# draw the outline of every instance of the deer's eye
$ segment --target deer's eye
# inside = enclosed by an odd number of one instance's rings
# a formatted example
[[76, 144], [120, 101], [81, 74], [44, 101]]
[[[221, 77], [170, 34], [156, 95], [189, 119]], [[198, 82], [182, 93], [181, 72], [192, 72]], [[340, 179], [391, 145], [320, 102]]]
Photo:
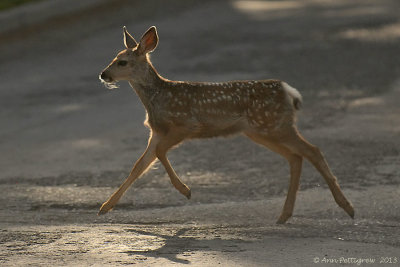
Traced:
[[118, 61], [117, 65], [118, 63], [118, 66], [126, 66], [127, 65], [127, 61], [123, 60], [119, 60], [121, 61]]

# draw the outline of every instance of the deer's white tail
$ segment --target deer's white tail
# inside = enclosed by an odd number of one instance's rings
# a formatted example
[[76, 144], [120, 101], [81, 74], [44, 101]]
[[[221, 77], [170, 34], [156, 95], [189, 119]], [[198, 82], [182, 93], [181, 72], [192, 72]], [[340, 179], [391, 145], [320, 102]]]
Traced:
[[285, 82], [281, 82], [282, 86], [286, 92], [288, 96], [292, 98], [293, 104], [293, 105], [297, 111], [298, 110], [301, 108], [302, 104], [302, 97], [298, 90], [292, 87], [288, 84]]

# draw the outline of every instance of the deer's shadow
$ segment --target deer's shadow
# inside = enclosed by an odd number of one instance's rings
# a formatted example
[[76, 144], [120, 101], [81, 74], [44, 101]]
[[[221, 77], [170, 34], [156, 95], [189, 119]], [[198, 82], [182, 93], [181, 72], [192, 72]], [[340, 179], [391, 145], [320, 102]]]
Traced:
[[161, 238], [164, 240], [164, 245], [156, 249], [150, 250], [131, 250], [122, 252], [134, 256], [140, 255], [141, 256], [157, 258], [164, 258], [176, 263], [185, 264], [191, 264], [189, 260], [181, 258], [178, 258], [178, 255], [184, 254], [183, 257], [188, 256], [192, 253], [199, 251], [230, 252], [241, 252], [246, 251], [238, 245], [241, 243], [247, 243], [250, 241], [245, 241], [241, 239], [223, 239], [216, 237], [212, 239], [200, 238], [189, 236], [184, 236], [188, 230], [193, 230], [190, 228], [184, 228], [177, 231], [175, 234], [171, 235], [160, 234], [147, 231], [131, 229], [126, 230], [137, 234]]

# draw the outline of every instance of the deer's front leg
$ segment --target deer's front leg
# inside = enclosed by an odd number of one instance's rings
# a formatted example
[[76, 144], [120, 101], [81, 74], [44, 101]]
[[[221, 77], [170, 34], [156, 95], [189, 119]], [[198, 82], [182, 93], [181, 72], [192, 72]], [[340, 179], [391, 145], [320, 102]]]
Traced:
[[174, 187], [182, 194], [189, 199], [191, 198], [191, 192], [190, 188], [181, 181], [175, 172], [170, 163], [166, 155], [167, 151], [174, 146], [180, 143], [180, 142], [184, 139], [178, 136], [170, 136], [172, 135], [165, 137], [162, 141], [161, 140], [157, 146], [156, 153], [157, 158], [158, 158], [164, 167], [168, 174], [170, 178], [170, 180]]
[[156, 158], [156, 149], [159, 139], [157, 136], [151, 136], [147, 147], [145, 151], [139, 159], [135, 164], [130, 174], [122, 185], [113, 194], [107, 201], [103, 203], [98, 213], [99, 216], [106, 213], [114, 207], [125, 192], [137, 178], [147, 170], [150, 165]]

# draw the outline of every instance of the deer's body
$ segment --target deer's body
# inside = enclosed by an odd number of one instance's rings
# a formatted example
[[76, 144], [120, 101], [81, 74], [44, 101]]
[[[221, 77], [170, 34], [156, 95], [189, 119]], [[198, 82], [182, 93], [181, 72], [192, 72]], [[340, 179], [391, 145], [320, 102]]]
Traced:
[[147, 111], [147, 118], [145, 124], [151, 129], [160, 134], [166, 134], [172, 129], [178, 129], [187, 134], [187, 138], [205, 138], [230, 135], [253, 129], [258, 129], [271, 136], [278, 134], [280, 127], [285, 125], [289, 126], [293, 125], [295, 112], [293, 102], [283, 85], [288, 86], [280, 81], [274, 80], [250, 81], [237, 81], [218, 83], [185, 82], [171, 81], [161, 78], [150, 87], [158, 89], [151, 91], [148, 86], [137, 85], [131, 82]]
[[178, 177], [169, 162], [166, 156], [167, 151], [185, 140], [196, 138], [205, 138], [223, 136], [241, 133], [247, 136], [255, 142], [265, 146], [280, 154], [288, 160], [291, 168], [291, 179], [287, 197], [283, 210], [278, 222], [283, 223], [292, 215], [296, 194], [298, 189], [303, 157], [307, 158], [317, 169], [327, 182], [337, 203], [353, 218], [354, 211], [352, 206], [342, 193], [335, 177], [331, 172], [323, 156], [318, 148], [308, 143], [298, 132], [295, 125], [295, 114], [301, 103], [301, 96], [298, 91], [284, 82], [277, 80], [243, 81], [234, 81], [217, 83], [170, 81], [161, 77], [150, 62], [148, 55], [157, 46], [158, 38], [155, 27], [151, 27], [143, 36], [139, 44], [132, 38], [124, 27], [124, 39], [127, 49], [121, 52], [101, 74], [101, 80], [107, 84], [112, 84], [120, 80], [128, 80], [130, 84], [135, 90], [147, 112], [147, 117], [145, 123], [150, 129], [150, 137], [147, 149], [142, 156], [136, 163], [130, 175], [117, 191], [102, 205], [99, 214], [105, 213], [112, 209], [126, 190], [150, 165], [157, 158], [161, 161], [171, 179], [172, 184], [186, 197], [190, 199], [191, 191]]

